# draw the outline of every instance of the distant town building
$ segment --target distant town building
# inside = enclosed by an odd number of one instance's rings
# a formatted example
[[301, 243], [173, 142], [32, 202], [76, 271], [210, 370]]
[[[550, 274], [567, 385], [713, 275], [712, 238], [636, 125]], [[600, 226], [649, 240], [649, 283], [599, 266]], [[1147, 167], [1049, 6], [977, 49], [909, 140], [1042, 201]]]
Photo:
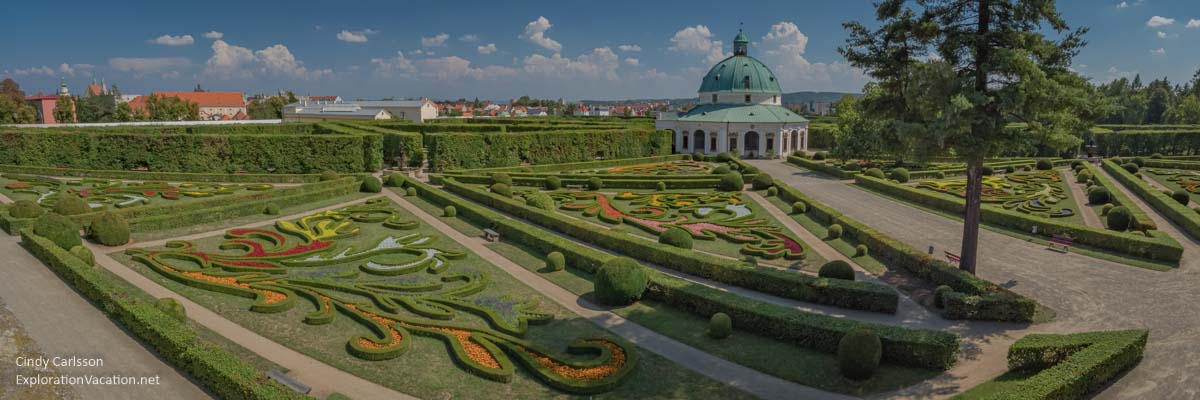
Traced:
[[37, 123], [44, 124], [56, 124], [61, 122], [70, 123], [76, 121], [56, 121], [54, 114], [54, 109], [56, 108], [58, 100], [61, 96], [70, 96], [70, 92], [65, 83], [65, 80], [60, 80], [60, 86], [55, 95], [43, 95], [41, 94], [25, 97], [26, 102], [34, 108], [37, 114]]
[[339, 96], [333, 95], [335, 96], [298, 96], [297, 99], [301, 101], [320, 102], [341, 102], [344, 100]]
[[286, 105], [282, 109], [284, 122], [313, 122], [347, 120], [384, 120], [393, 118], [393, 114], [386, 109], [378, 108], [366, 108], [357, 103], [314, 102], [302, 101]]
[[740, 30], [734, 41], [734, 54], [713, 66], [705, 76], [699, 89], [700, 104], [685, 112], [660, 112], [655, 124], [658, 129], [671, 130], [674, 135], [674, 150], [679, 153], [717, 154], [728, 151], [745, 158], [781, 158], [796, 150], [807, 150], [808, 120], [780, 105], [782, 91], [775, 76], [766, 65], [748, 55], [749, 40]]
[[[199, 120], [209, 120], [213, 121], [224, 120], [233, 120], [239, 118], [240, 113], [242, 118], [248, 119], [245, 99], [241, 92], [153, 92], [150, 96], [158, 96], [173, 97], [197, 104], [199, 108]], [[148, 112], [146, 105], [147, 96], [138, 96], [128, 101], [134, 111]]]

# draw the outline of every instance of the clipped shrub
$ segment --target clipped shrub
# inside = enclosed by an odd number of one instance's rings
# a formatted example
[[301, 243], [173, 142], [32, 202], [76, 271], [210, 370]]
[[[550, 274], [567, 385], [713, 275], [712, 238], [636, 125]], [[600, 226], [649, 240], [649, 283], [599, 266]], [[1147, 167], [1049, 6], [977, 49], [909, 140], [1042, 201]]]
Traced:
[[1088, 191], [1088, 200], [1090, 204], [1095, 205], [1106, 204], [1111, 201], [1111, 196], [1108, 190], [1102, 187], [1097, 186]]
[[1141, 157], [1134, 157], [1131, 161], [1132, 163], [1137, 165], [1139, 168], [1145, 166], [1145, 159]]
[[658, 181], [656, 184], [656, 190], [659, 191], [663, 191], [667, 190], [666, 183], [662, 181]]
[[879, 367], [882, 351], [882, 344], [878, 335], [867, 329], [857, 329], [845, 334], [839, 341], [838, 348], [839, 369], [844, 377], [854, 380], [864, 380], [870, 378]]
[[729, 165], [720, 165], [712, 170], [710, 174], [717, 175], [721, 175], [730, 173], [732, 171]]
[[379, 178], [372, 176], [367, 176], [363, 178], [360, 188], [361, 192], [372, 193], [378, 193], [382, 191], [382, 183]]
[[457, 215], [457, 211], [456, 207], [452, 205], [448, 205], [443, 208], [443, 216], [446, 217], [456, 217]]
[[839, 224], [833, 224], [828, 227], [828, 238], [833, 239], [837, 239], [841, 237], [843, 233], [843, 227]]
[[752, 188], [755, 190], [761, 190], [773, 187], [774, 183], [773, 178], [769, 174], [763, 173], [759, 173], [751, 180]]
[[849, 162], [842, 165], [841, 168], [844, 171], [858, 171], [862, 168], [860, 164], [852, 162]]
[[745, 168], [742, 172], [745, 174], [756, 174], [760, 173], [760, 171], [757, 167], [751, 166]]
[[869, 254], [869, 250], [867, 246], [863, 244], [860, 244], [855, 247], [855, 255], [856, 257], [860, 257], [865, 256]]
[[953, 288], [947, 285], [940, 285], [936, 287], [933, 293], [933, 301], [935, 306], [939, 308], [944, 307], [945, 301], [945, 296], [954, 291]]
[[119, 246], [128, 243], [130, 238], [130, 228], [127, 222], [120, 215], [106, 211], [99, 214], [91, 223], [89, 230], [91, 237], [97, 242], [106, 246]]
[[507, 197], [512, 197], [512, 192], [511, 187], [507, 184], [501, 183], [493, 183], [489, 188], [491, 192]]
[[732, 172], [722, 176], [718, 184], [718, 189], [725, 191], [741, 191], [744, 187], [744, 181], [742, 175], [736, 172]]
[[824, 278], [848, 280], [855, 281], [855, 275], [852, 267], [847, 262], [840, 260], [834, 260], [826, 263], [820, 267], [818, 274], [819, 277]]
[[1135, 174], [1139, 172], [1139, 168], [1140, 168], [1137, 164], [1130, 162], [1132, 163], [1126, 163], [1121, 166], [1127, 171], [1132, 174]]
[[946, 178], [946, 174], [942, 171], [936, 171], [934, 175], [936, 179], [942, 179]]
[[773, 186], [767, 189], [767, 196], [777, 196], [778, 194], [778, 188]]
[[33, 224], [33, 232], [38, 235], [47, 238], [66, 251], [83, 243], [79, 233], [80, 227], [74, 222], [62, 215], [54, 213], [46, 213], [38, 218]]
[[10, 216], [14, 218], [19, 218], [24, 219], [40, 217], [44, 212], [43, 208], [33, 201], [29, 200], [18, 200], [11, 205], [7, 210]]
[[907, 183], [910, 178], [910, 174], [908, 170], [904, 168], [895, 168], [889, 173], [889, 178], [898, 182], [903, 183]]
[[526, 197], [526, 205], [543, 210], [551, 211], [555, 209], [556, 204], [553, 198], [546, 194], [538, 192], [540, 193], [533, 193], [527, 196]]
[[1088, 171], [1083, 171], [1076, 175], [1076, 182], [1081, 183], [1085, 183], [1089, 182], [1092, 178], [1092, 174]]
[[886, 176], [882, 170], [878, 168], [868, 168], [864, 173], [864, 175], [880, 179], [885, 179]]
[[709, 337], [717, 339], [723, 339], [729, 337], [732, 333], [732, 322], [730, 317], [724, 313], [719, 312], [712, 315], [710, 319], [707, 334]]
[[181, 321], [187, 321], [186, 311], [180, 302], [173, 298], [160, 298], [155, 301], [155, 307], [175, 319]]
[[1072, 169], [1073, 170], [1077, 171], [1083, 168], [1085, 163], [1081, 160], [1076, 159], [1078, 160], [1075, 160], [1071, 161], [1070, 165]]
[[416, 189], [412, 187], [408, 187], [407, 189], [406, 187], [405, 195], [411, 197], [416, 196], [417, 194]]
[[588, 188], [591, 190], [599, 190], [603, 188], [603, 180], [598, 177], [592, 177], [588, 179]]
[[551, 271], [561, 271], [565, 269], [566, 262], [565, 261], [565, 257], [563, 253], [555, 251], [548, 254], [546, 260], [546, 268]]
[[693, 249], [693, 239], [690, 233], [681, 228], [676, 227], [672, 227], [659, 235], [658, 239], [659, 243], [665, 244], [683, 249]]
[[1200, 214], [1200, 206], [1196, 207], [1193, 207], [1192, 210], [1196, 212], [1198, 214]]
[[990, 176], [994, 174], [994, 168], [990, 166], [986, 165], [985, 165], [983, 166], [982, 167], [982, 174], [985, 176]]
[[828, 154], [827, 152], [821, 151], [820, 152], [816, 152], [813, 156], [813, 160], [824, 160], [827, 158]]
[[491, 174], [491, 180], [493, 184], [500, 183], [511, 186], [513, 182], [511, 176], [506, 173], [502, 172], [498, 172]]
[[717, 161], [724, 162], [728, 162], [732, 160], [733, 158], [732, 154], [728, 152], [720, 152], [716, 157]]
[[549, 176], [544, 180], [545, 188], [549, 190], [559, 190], [562, 186], [562, 182], [560, 177], [554, 176]]
[[1159, 191], [1165, 196], [1170, 197], [1172, 196], [1174, 192], [1170, 190], [1164, 189]]
[[1115, 157], [1111, 158], [1111, 162], [1112, 161], [1118, 165], [1121, 165], [1125, 163], [1123, 159], [1124, 158], [1117, 156], [1119, 157]]
[[1152, 159], [1164, 159], [1163, 154], [1159, 153], [1154, 153], [1149, 157]]
[[405, 179], [404, 175], [400, 173], [394, 173], [388, 175], [384, 181], [385, 186], [392, 187], [401, 187], [404, 185]]
[[1107, 213], [1106, 218], [1108, 229], [1119, 231], [1124, 231], [1132, 227], [1133, 220], [1131, 211], [1127, 208], [1123, 206], [1116, 206]]
[[807, 204], [801, 201], [796, 201], [792, 203], [792, 212], [795, 214], [802, 214], [806, 213], [808, 209]]
[[1013, 166], [1009, 165], [1004, 168], [1005, 169], [1005, 173], [1010, 174], [1015, 172], [1016, 170], [1015, 166]]
[[91, 212], [91, 209], [85, 200], [78, 196], [64, 193], [64, 194], [60, 196], [53, 208], [53, 212], [62, 215], [77, 215]]
[[340, 178], [339, 174], [336, 172], [327, 170], [322, 172], [319, 176], [319, 181], [331, 181], [336, 180]]
[[1187, 206], [1190, 201], [1190, 194], [1185, 190], [1176, 190], [1171, 194], [1171, 198], [1178, 202], [1182, 205]]
[[1104, 216], [1108, 214], [1115, 206], [1111, 203], [1109, 203], [1104, 205], [1101, 209], [1101, 215]]
[[628, 305], [640, 299], [647, 286], [648, 278], [642, 266], [632, 259], [624, 257], [614, 257], [603, 263], [597, 271], [593, 280], [595, 296], [600, 303], [608, 305]]
[[1035, 164], [1035, 168], [1038, 170], [1049, 170], [1053, 168], [1053, 165], [1051, 161], [1043, 158], [1044, 159], [1038, 159]]
[[88, 249], [82, 245], [78, 246], [74, 246], [68, 251], [74, 256], [85, 262], [88, 266], [95, 266], [95, 257], [93, 253]]
[[264, 208], [263, 213], [267, 215], [279, 215], [281, 211], [279, 206], [275, 203], [268, 203]]

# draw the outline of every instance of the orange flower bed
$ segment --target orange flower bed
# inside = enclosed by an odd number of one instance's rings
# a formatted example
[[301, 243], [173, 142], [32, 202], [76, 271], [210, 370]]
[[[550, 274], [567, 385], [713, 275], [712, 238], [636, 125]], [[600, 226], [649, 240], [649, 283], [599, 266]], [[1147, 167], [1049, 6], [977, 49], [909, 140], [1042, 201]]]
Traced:
[[[379, 323], [389, 330], [392, 336], [392, 341], [385, 345], [380, 345], [374, 342], [364, 338], [359, 338], [358, 343], [362, 347], [374, 349], [381, 349], [394, 347], [398, 345], [402, 342], [402, 335], [391, 325], [398, 322], [375, 314], [359, 310], [354, 304], [346, 304], [346, 307], [361, 313], [371, 319]], [[323, 300], [328, 307], [329, 297], [323, 297]]]
[[608, 341], [591, 341], [596, 343], [600, 343], [611, 350], [612, 357], [607, 364], [594, 367], [582, 368], [574, 367], [560, 363], [552, 359], [530, 352], [533, 357], [538, 363], [560, 375], [572, 379], [588, 381], [600, 380], [609, 377], [622, 369], [626, 361], [626, 355], [623, 349]]
[[182, 275], [201, 280], [238, 287], [256, 292], [265, 295], [265, 304], [274, 304], [284, 300], [287, 297], [281, 293], [262, 289], [251, 288], [249, 284], [237, 282], [238, 277], [219, 277], [207, 275], [199, 272], [180, 272]]
[[499, 363], [487, 349], [472, 340], [470, 331], [449, 328], [435, 327], [430, 328], [452, 334], [463, 347], [469, 358], [478, 363], [489, 368], [500, 369]]

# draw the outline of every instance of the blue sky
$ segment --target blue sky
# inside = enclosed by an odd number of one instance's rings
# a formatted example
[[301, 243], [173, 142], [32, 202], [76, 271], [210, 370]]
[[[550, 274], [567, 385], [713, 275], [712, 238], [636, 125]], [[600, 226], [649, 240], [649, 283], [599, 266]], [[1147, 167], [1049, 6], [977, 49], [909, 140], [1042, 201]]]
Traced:
[[[785, 91], [858, 91], [867, 80], [835, 52], [845, 39], [842, 21], [870, 19], [874, 13], [869, 1], [612, 1], [508, 2], [312, 1], [211, 1], [198, 8], [198, 2], [146, 1], [25, 1], [6, 4], [8, 40], [0, 44], [0, 74], [17, 79], [28, 93], [53, 91], [62, 76], [73, 91], [82, 91], [93, 75], [119, 85], [125, 93], [142, 94], [157, 90], [190, 90], [197, 82], [208, 89], [258, 93], [290, 88], [301, 94], [336, 94], [348, 98], [410, 97], [506, 99], [526, 95], [574, 100], [694, 96], [699, 79], [712, 63], [728, 53], [740, 21], [752, 41], [751, 54], [766, 62], [780, 78]], [[1058, 5], [1073, 26], [1090, 26], [1089, 45], [1076, 60], [1076, 69], [1099, 82], [1140, 73], [1144, 79], [1166, 76], [1176, 83], [1190, 79], [1200, 62], [1195, 46], [1200, 39], [1200, 2], [1193, 0], [1063, 0]]]

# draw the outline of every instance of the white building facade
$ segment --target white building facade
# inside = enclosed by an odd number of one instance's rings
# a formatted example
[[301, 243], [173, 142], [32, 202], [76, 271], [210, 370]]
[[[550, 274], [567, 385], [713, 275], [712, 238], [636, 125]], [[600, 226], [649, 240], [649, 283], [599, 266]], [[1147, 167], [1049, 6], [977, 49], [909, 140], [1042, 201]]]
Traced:
[[734, 41], [734, 55], [714, 65], [706, 75], [699, 90], [700, 104], [686, 112], [659, 112], [655, 128], [672, 131], [674, 135], [674, 152], [679, 153], [715, 154], [729, 152], [743, 158], [783, 158], [796, 150], [807, 150], [809, 120], [781, 106], [782, 91], [773, 73], [762, 63], [747, 54], [749, 41], [740, 30]]

